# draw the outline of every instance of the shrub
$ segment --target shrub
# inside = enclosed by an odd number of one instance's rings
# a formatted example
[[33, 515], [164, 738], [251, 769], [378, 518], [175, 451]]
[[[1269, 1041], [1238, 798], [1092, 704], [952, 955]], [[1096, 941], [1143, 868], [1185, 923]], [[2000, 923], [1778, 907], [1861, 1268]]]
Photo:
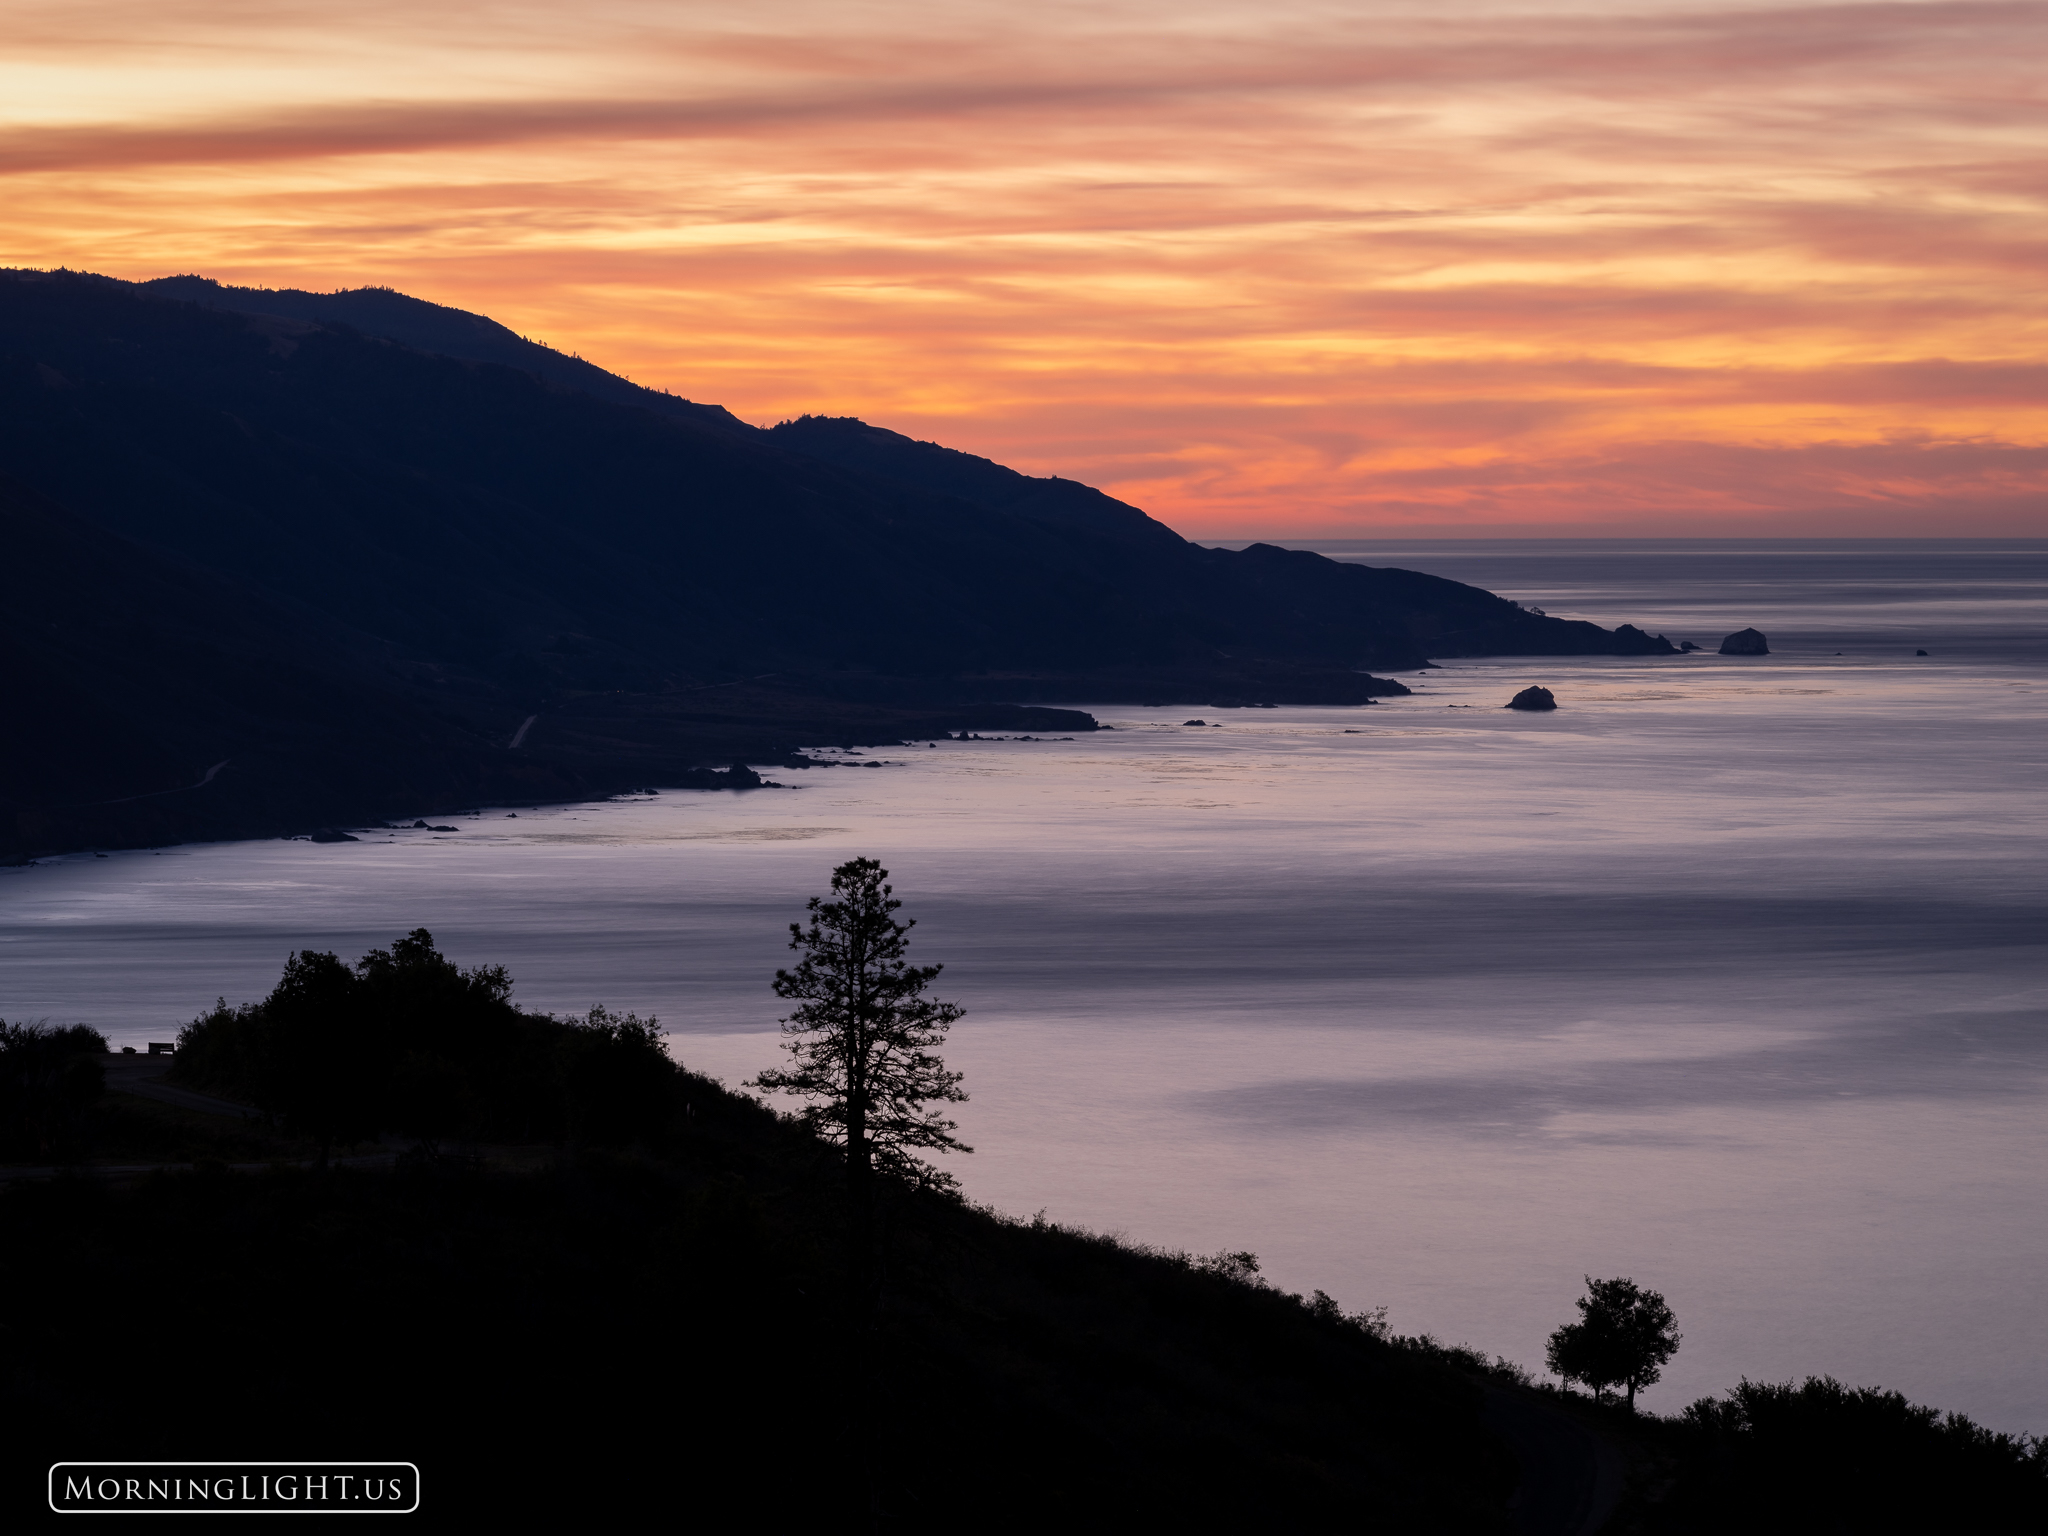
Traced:
[[348, 966], [332, 953], [292, 954], [277, 985], [263, 1002], [231, 1008], [224, 1000], [181, 1030], [173, 1072], [180, 1081], [256, 1105], [325, 1147], [396, 1132], [412, 1139], [430, 1155], [449, 1138], [610, 1145], [654, 1141], [663, 1134], [683, 1095], [679, 1071], [663, 1049], [657, 1021], [596, 1007], [580, 1019], [525, 1012], [510, 1002], [511, 980], [502, 967], [459, 968], [440, 954], [422, 928]]
[[86, 1025], [52, 1026], [46, 1022], [10, 1024], [0, 1020], [0, 1140], [8, 1156], [68, 1160], [83, 1154], [89, 1132], [91, 1114], [104, 1089], [104, 1058], [109, 1047], [103, 1035]]

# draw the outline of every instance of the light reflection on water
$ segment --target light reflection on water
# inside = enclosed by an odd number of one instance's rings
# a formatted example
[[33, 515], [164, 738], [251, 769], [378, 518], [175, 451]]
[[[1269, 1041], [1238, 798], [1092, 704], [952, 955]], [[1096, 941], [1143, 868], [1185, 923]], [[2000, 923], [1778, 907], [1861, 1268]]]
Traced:
[[[774, 1057], [772, 974], [792, 920], [835, 862], [865, 852], [885, 859], [919, 923], [915, 947], [970, 1010], [948, 1055], [969, 1074], [962, 1173], [974, 1198], [1177, 1246], [1254, 1248], [1274, 1278], [1535, 1364], [1586, 1272], [1628, 1274], [1670, 1296], [1687, 1342], [1649, 1404], [1664, 1411], [1741, 1377], [1832, 1371], [2024, 1430], [2048, 1427], [2048, 1214], [2037, 1188], [2048, 1145], [2040, 778], [2048, 701], [2029, 608], [2009, 654], [1970, 655], [1984, 617], [1946, 587], [1926, 660], [1857, 625], [1870, 570], [1834, 613], [1809, 612], [1808, 632], [1853, 635], [1841, 648], [1787, 640], [1771, 659], [1463, 661], [1418, 679], [1418, 697], [1356, 710], [1102, 709], [1117, 730], [1067, 743], [955, 743], [869, 752], [904, 767], [781, 773], [795, 788], [455, 817], [461, 834], [336, 845], [253, 843], [79, 860], [0, 875], [0, 1014], [85, 1019], [139, 1044], [213, 1001], [261, 996], [292, 947], [362, 949], [423, 924], [463, 963], [507, 962], [530, 1007], [628, 1007], [661, 1014], [684, 1061], [735, 1083]], [[1671, 629], [1654, 611], [1615, 606], [1702, 583], [1640, 554], [1609, 569], [1591, 616]], [[1498, 707], [1528, 682], [1554, 687], [1564, 708], [1542, 717]], [[1710, 613], [1708, 644], [1796, 593]]]

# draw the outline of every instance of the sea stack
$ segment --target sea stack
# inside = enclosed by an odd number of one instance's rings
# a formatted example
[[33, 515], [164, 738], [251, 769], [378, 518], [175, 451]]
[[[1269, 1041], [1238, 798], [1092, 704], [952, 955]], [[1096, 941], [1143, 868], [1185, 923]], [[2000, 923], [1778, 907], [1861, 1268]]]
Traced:
[[1719, 649], [1720, 655], [1747, 656], [1757, 656], [1770, 654], [1765, 634], [1753, 628], [1746, 628], [1725, 637]]
[[1511, 709], [1530, 711], [1545, 711], [1557, 709], [1557, 705], [1551, 690], [1541, 686], [1531, 686], [1516, 694], [1504, 707]]

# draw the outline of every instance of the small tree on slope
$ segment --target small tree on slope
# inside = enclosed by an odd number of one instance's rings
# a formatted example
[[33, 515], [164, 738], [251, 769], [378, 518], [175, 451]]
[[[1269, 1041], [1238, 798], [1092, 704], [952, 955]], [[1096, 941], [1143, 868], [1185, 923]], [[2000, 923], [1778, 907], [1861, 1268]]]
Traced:
[[943, 967], [910, 965], [904, 957], [912, 921], [895, 920], [900, 905], [879, 862], [863, 858], [844, 863], [831, 873], [832, 900], [810, 899], [810, 925], [791, 924], [791, 947], [803, 957], [794, 969], [776, 971], [775, 994], [798, 1005], [780, 1024], [793, 1065], [760, 1073], [751, 1086], [807, 1099], [802, 1115], [820, 1135], [845, 1147], [850, 1223], [850, 1285], [856, 1305], [866, 1304], [872, 1239], [875, 1170], [908, 1176], [922, 1184], [949, 1187], [956, 1181], [924, 1160], [920, 1152], [972, 1151], [953, 1135], [958, 1125], [935, 1106], [966, 1101], [959, 1073], [948, 1070], [936, 1052], [963, 1009], [922, 995]]
[[1672, 1311], [1659, 1292], [1641, 1290], [1629, 1279], [1596, 1280], [1586, 1276], [1588, 1294], [1576, 1301], [1581, 1321], [1561, 1326], [1549, 1338], [1546, 1359], [1549, 1370], [1565, 1380], [1584, 1382], [1596, 1395], [1611, 1388], [1625, 1388], [1629, 1410], [1633, 1413], [1636, 1390], [1655, 1383], [1681, 1341]]

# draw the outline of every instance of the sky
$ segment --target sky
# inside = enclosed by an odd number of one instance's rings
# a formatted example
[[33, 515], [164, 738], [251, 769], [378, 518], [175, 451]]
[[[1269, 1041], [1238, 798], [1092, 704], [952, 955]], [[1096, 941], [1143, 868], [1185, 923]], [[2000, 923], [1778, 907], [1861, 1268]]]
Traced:
[[328, 290], [378, 284], [478, 312], [635, 379], [766, 423], [807, 412], [846, 415], [1110, 491], [1195, 536], [2013, 536], [2048, 532], [2048, 4], [1474, 3], [836, 1], [320, 4], [294, 0], [10, 0], [0, 12], [0, 264]]

